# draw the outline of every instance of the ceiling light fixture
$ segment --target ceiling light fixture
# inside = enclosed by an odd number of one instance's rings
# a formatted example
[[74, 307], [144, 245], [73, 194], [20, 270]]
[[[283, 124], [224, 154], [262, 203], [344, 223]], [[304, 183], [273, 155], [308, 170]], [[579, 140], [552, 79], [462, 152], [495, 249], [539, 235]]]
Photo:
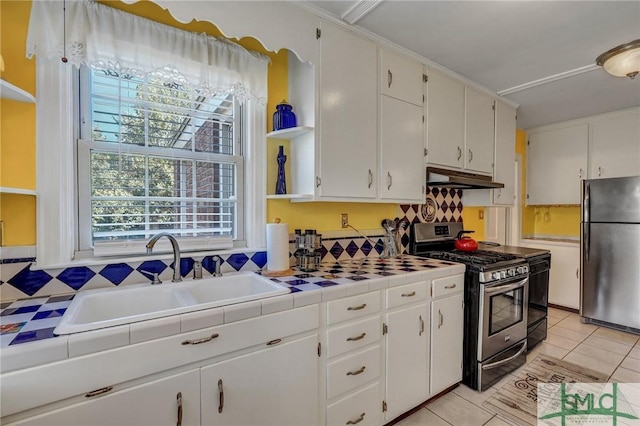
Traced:
[[352, 25], [354, 24], [372, 10], [380, 3], [384, 0], [360, 0], [355, 3], [351, 8], [341, 15], [341, 19], [347, 22]]
[[640, 73], [640, 38], [628, 43], [620, 45], [598, 56], [596, 60], [596, 65], [603, 66], [606, 71], [615, 76], [624, 77], [628, 77], [632, 79]]

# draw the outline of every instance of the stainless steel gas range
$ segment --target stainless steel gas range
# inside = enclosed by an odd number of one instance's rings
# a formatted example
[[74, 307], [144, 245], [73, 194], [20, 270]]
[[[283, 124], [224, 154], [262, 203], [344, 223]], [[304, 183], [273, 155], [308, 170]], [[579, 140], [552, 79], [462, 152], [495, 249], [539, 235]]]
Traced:
[[459, 221], [448, 223], [417, 223], [412, 225], [410, 251], [414, 255], [463, 263], [466, 265], [464, 298], [465, 304], [464, 324], [463, 383], [474, 389], [482, 391], [491, 386], [507, 374], [525, 363], [527, 346], [527, 316], [529, 269], [526, 260], [509, 254], [481, 250], [466, 252], [455, 250], [455, 237], [464, 227]]

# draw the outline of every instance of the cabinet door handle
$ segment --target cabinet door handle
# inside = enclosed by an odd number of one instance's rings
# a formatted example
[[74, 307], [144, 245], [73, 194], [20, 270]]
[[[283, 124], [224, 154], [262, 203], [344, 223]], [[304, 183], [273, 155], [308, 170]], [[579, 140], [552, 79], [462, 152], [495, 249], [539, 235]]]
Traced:
[[113, 386], [109, 386], [107, 387], [106, 387], [91, 391], [86, 394], [85, 395], [86, 398], [90, 398], [104, 394], [110, 392], [113, 388]]
[[600, 165], [598, 168], [598, 176], [601, 176], [602, 172], [602, 168]]
[[186, 340], [180, 343], [183, 345], [195, 345], [205, 343], [213, 340], [219, 337], [219, 333], [214, 333], [209, 337], [193, 340]]
[[423, 316], [419, 316], [420, 326], [419, 336], [421, 336], [424, 332], [425, 326], [424, 321], [422, 317]]
[[367, 366], [362, 366], [361, 368], [355, 371], [350, 371], [345, 374], [348, 376], [352, 375], [355, 376], [361, 374], [365, 371], [366, 367]]
[[358, 336], [354, 337], [349, 337], [345, 340], [348, 341], [357, 341], [363, 339], [366, 335], [365, 331]]
[[583, 173], [583, 171], [581, 167], [579, 170], [579, 177], [581, 180]]
[[388, 86], [390, 89], [392, 82], [392, 73], [389, 69], [388, 71]]
[[358, 419], [354, 420], [350, 420], [346, 422], [346, 425], [354, 425], [359, 423], [364, 420], [365, 414], [366, 413], [361, 413], [361, 414]]
[[462, 156], [462, 150], [460, 146], [457, 147], [458, 152], [457, 161], [461, 161], [460, 160]]
[[365, 303], [362, 304], [357, 306], [349, 306], [347, 309], [347, 310], [352, 311], [362, 310], [362, 309], [366, 308], [367, 304]]
[[318, 175], [316, 178], [316, 188], [318, 188], [321, 184], [321, 179]]
[[416, 295], [416, 291], [413, 291], [409, 293], [403, 293], [402, 292], [401, 297], [412, 297]]
[[579, 279], [579, 269], [580, 268], [576, 269], [576, 278]]
[[223, 412], [224, 404], [224, 396], [223, 383], [222, 379], [219, 379], [218, 383], [219, 395], [219, 401], [218, 412], [221, 413]]
[[444, 286], [445, 289], [451, 289], [456, 288], [456, 284], [455, 283], [453, 284], [448, 286]]
[[438, 310], [439, 319], [438, 330], [443, 324], [443, 316], [441, 312], [441, 310]]
[[181, 426], [182, 424], [183, 409], [182, 406], [182, 393], [178, 391], [177, 398], [178, 411], [177, 416], [177, 426]]
[[469, 164], [473, 159], [473, 153], [471, 149], [468, 149], [469, 155]]
[[388, 174], [388, 189], [389, 191], [392, 185], [392, 177], [389, 171]]
[[373, 174], [370, 168], [368, 171], [368, 188], [371, 188], [373, 181]]

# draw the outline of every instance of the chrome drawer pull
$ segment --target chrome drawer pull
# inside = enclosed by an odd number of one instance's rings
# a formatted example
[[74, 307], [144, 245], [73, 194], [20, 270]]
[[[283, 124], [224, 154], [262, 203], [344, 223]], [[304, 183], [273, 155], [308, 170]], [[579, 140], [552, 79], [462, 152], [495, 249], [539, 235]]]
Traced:
[[456, 284], [455, 283], [453, 284], [448, 286], [444, 286], [445, 289], [451, 289], [456, 288]]
[[266, 343], [267, 346], [270, 346], [275, 345], [281, 343], [282, 339], [275, 339]]
[[348, 341], [357, 341], [362, 339], [366, 336], [366, 332], [364, 332], [358, 336], [354, 337], [349, 337], [345, 340]]
[[442, 327], [443, 325], [443, 313], [442, 315], [441, 310], [438, 310], [439, 320], [438, 329]]
[[183, 345], [195, 345], [208, 342], [215, 339], [219, 337], [219, 333], [215, 333], [209, 337], [193, 340], [186, 340], [180, 343]]
[[420, 336], [424, 333], [425, 329], [425, 324], [423, 319], [422, 316], [419, 316], [420, 326], [419, 336]]
[[90, 398], [104, 394], [110, 392], [113, 388], [113, 386], [110, 386], [95, 390], [94, 390], [85, 394], [86, 399], [87, 398]]
[[400, 295], [403, 297], [412, 297], [416, 295], [416, 291], [413, 291], [409, 293], [404, 293]]
[[361, 422], [364, 418], [365, 417], [365, 413], [362, 413], [359, 417], [358, 419], [354, 420], [350, 420], [345, 423], [348, 425], [354, 425]]
[[182, 424], [183, 411], [182, 402], [182, 393], [178, 392], [177, 396], [178, 412], [177, 417], [178, 415], [177, 422], [177, 426], [181, 426]]
[[351, 375], [355, 376], [356, 375], [362, 374], [365, 371], [366, 367], [367, 366], [362, 366], [361, 368], [355, 371], [350, 371], [346, 373], [347, 376]]
[[358, 306], [350, 306], [346, 309], [350, 311], [355, 311], [364, 309], [367, 305], [368, 304], [364, 303]]

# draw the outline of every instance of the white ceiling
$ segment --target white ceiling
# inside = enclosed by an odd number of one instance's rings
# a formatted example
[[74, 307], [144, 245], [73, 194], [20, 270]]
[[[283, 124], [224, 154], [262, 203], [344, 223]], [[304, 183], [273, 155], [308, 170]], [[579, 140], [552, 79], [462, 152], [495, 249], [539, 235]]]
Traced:
[[[613, 47], [640, 38], [640, 1], [416, 1], [384, 0], [354, 24], [482, 85], [495, 93], [539, 80], [585, 68], [587, 71], [505, 95], [507, 99], [519, 104], [517, 126], [524, 129], [640, 105], [640, 77], [634, 80], [612, 76], [594, 65], [597, 56]], [[312, 7], [338, 19], [358, 1], [306, 1]]]

